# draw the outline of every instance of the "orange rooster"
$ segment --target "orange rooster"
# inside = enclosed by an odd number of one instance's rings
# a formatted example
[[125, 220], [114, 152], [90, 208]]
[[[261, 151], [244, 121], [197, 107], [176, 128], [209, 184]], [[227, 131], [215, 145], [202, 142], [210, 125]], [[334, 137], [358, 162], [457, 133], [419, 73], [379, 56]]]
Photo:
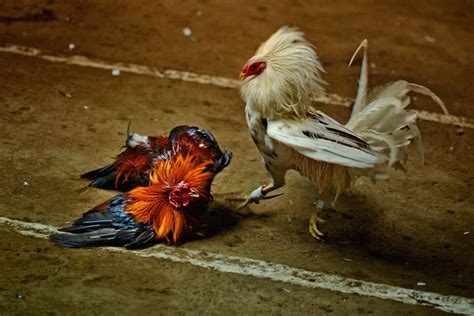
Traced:
[[[181, 152], [191, 153], [199, 159], [203, 161], [209, 159], [215, 160], [216, 168], [220, 167], [222, 168], [228, 164], [225, 160], [231, 157], [230, 152], [221, 152], [214, 137], [209, 131], [200, 129], [193, 126], [182, 125], [172, 129], [168, 137], [164, 136], [146, 136], [135, 133], [129, 133], [127, 130], [127, 138], [124, 151], [118, 155], [116, 159], [113, 163], [102, 168], [85, 173], [80, 177], [91, 180], [90, 186], [98, 188], [109, 189], [114, 189], [122, 191], [127, 191], [137, 186], [147, 186], [150, 179], [149, 174], [156, 162], [166, 158], [166, 153], [170, 148], [178, 146]], [[216, 173], [221, 170], [214, 169]]]
[[[405, 110], [411, 101], [407, 94], [412, 91], [430, 96], [445, 110], [444, 106], [440, 99], [427, 88], [400, 80], [377, 88], [367, 95], [367, 84], [368, 80], [366, 51], [364, 55], [358, 92], [350, 120], [344, 125], [311, 106], [311, 97], [313, 93], [324, 94], [324, 82], [321, 78], [321, 74], [324, 70], [311, 44], [305, 40], [304, 34], [295, 28], [282, 27], [261, 45], [254, 56], [250, 58], [243, 68], [239, 78], [242, 80], [241, 95], [246, 105], [246, 117], [250, 134], [262, 156], [266, 167], [272, 178], [272, 183], [255, 189], [240, 207], [271, 197], [266, 194], [285, 185], [285, 173], [292, 168], [307, 177], [317, 186], [319, 195], [317, 206], [313, 211], [309, 223], [309, 231], [314, 238], [319, 239], [323, 236], [318, 224], [324, 221], [317, 215], [323, 208], [325, 202], [335, 202], [339, 195], [350, 186], [354, 173], [378, 176], [385, 176], [374, 169], [381, 164], [400, 166], [407, 160], [407, 147], [413, 138], [416, 142], [420, 153], [423, 158], [419, 131], [416, 125], [416, 114]], [[367, 46], [367, 40], [358, 48]]]
[[[211, 198], [211, 185], [215, 175], [230, 163], [231, 153], [227, 151], [221, 152], [217, 143], [211, 133], [194, 127], [179, 127], [171, 131], [166, 150], [161, 151], [159, 157], [155, 157], [146, 186], [139, 186], [124, 194], [119, 195], [95, 207], [87, 212], [79, 219], [74, 222], [72, 226], [60, 229], [64, 233], [52, 234], [51, 239], [59, 245], [74, 248], [81, 247], [104, 246], [124, 246], [130, 249], [142, 248], [150, 246], [158, 240], [165, 240], [170, 244], [179, 244], [186, 235], [202, 235], [199, 223], [200, 217], [206, 212]], [[196, 136], [197, 131], [204, 139]]]

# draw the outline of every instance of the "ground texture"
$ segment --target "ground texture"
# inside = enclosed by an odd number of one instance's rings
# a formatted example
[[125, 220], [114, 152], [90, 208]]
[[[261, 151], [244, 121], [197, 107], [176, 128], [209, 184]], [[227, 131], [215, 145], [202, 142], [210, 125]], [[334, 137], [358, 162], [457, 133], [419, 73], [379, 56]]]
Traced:
[[[128, 120], [132, 118], [134, 131], [145, 134], [160, 134], [179, 124], [193, 124], [213, 131], [223, 148], [231, 148], [235, 155], [231, 165], [218, 176], [213, 187], [216, 202], [211, 211], [214, 227], [207, 238], [188, 242], [181, 247], [276, 262], [313, 271], [333, 273], [347, 277], [446, 294], [474, 297], [474, 171], [474, 130], [428, 122], [419, 122], [427, 161], [422, 166], [413, 150], [406, 173], [393, 171], [389, 182], [373, 184], [366, 180], [358, 181], [350, 192], [341, 197], [335, 208], [324, 211], [326, 242], [316, 242], [307, 231], [308, 218], [316, 196], [310, 182], [291, 172], [283, 196], [250, 208], [264, 215], [243, 217], [233, 214], [234, 200], [269, 180], [247, 131], [238, 90], [123, 73], [115, 78], [110, 71], [49, 62], [35, 58], [0, 52], [0, 216], [60, 226], [116, 193], [83, 188], [86, 184], [77, 175], [108, 163], [123, 143]], [[74, 54], [117, 62], [126, 62], [234, 78], [261, 41], [283, 24], [298, 25], [315, 45], [327, 72], [328, 91], [344, 96], [355, 96], [359, 67], [347, 68], [347, 62], [361, 40], [368, 37], [372, 86], [401, 78], [428, 86], [443, 99], [453, 115], [472, 117], [474, 60], [474, 3], [470, 1], [317, 1], [310, 3], [302, 1], [149, 1], [3, 1], [0, 5], [0, 46], [12, 44], [38, 48], [60, 55]], [[0, 314], [64, 314], [187, 313], [356, 314], [434, 314], [434, 309], [371, 298], [307, 288], [173, 263], [94, 249], [72, 250], [59, 248], [47, 241], [19, 235], [1, 226]], [[349, 116], [347, 108], [318, 104], [320, 109], [343, 121]], [[439, 112], [435, 104], [421, 97], [414, 101], [413, 108]], [[192, 37], [183, 36], [183, 27], [192, 29]], [[72, 52], [67, 48], [70, 43], [76, 44]]]

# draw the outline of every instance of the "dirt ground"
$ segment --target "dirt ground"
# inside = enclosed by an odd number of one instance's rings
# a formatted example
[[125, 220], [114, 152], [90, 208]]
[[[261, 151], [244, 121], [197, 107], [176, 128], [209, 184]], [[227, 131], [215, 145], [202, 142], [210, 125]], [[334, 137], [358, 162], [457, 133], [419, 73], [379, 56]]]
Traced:
[[[268, 180], [258, 152], [248, 135], [238, 90], [122, 73], [116, 78], [108, 71], [49, 62], [0, 52], [0, 215], [20, 220], [61, 226], [116, 193], [90, 189], [81, 191], [86, 184], [77, 175], [110, 162], [123, 143], [128, 120], [132, 118], [134, 131], [145, 134], [161, 134], [178, 124], [193, 124], [213, 131], [221, 146], [235, 152], [231, 165], [218, 176], [212, 189], [216, 202], [211, 211], [217, 229], [206, 238], [188, 242], [181, 247], [276, 262], [313, 271], [321, 271], [359, 279], [451, 295], [474, 297], [474, 155], [474, 130], [420, 121], [426, 158], [423, 166], [413, 151], [407, 173], [392, 171], [390, 181], [374, 185], [367, 181], [358, 181], [351, 191], [341, 197], [335, 208], [324, 211], [326, 242], [316, 242], [307, 231], [308, 218], [316, 196], [310, 182], [291, 172], [283, 196], [250, 208], [264, 215], [243, 217], [232, 214], [232, 198], [241, 197]], [[400, 78], [427, 86], [440, 96], [454, 115], [472, 117], [474, 60], [474, 1], [272, 1], [108, 1], [23, 1], [3, 0], [0, 4], [0, 46], [14, 44], [43, 49], [56, 54], [71, 54], [67, 45], [75, 43], [74, 54], [108, 60], [236, 78], [242, 65], [264, 39], [283, 24], [298, 25], [315, 45], [327, 72], [328, 91], [350, 97], [356, 94], [359, 67], [346, 68], [350, 55], [364, 37], [370, 40], [371, 86]], [[187, 265], [89, 249], [74, 250], [58, 248], [49, 242], [20, 235], [1, 226], [0, 314], [127, 314], [132, 313], [207, 314], [438, 314], [434, 309], [321, 290], [316, 290], [238, 275], [220, 273]], [[341, 120], [348, 118], [348, 108], [320, 104], [319, 108]], [[421, 97], [413, 103], [413, 108], [440, 112], [432, 102]], [[183, 26], [192, 29], [192, 37], [183, 36]], [[71, 93], [70, 99], [57, 91]], [[31, 186], [22, 187], [25, 179]]]

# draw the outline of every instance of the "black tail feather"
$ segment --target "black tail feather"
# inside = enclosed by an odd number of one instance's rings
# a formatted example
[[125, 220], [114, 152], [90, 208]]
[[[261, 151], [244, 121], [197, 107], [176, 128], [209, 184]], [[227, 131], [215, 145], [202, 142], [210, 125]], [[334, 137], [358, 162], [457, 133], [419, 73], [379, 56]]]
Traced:
[[80, 178], [91, 180], [89, 186], [98, 188], [107, 189], [115, 189], [115, 184], [117, 173], [117, 168], [113, 163], [104, 167], [82, 174]]
[[58, 233], [51, 235], [50, 238], [53, 242], [60, 246], [72, 248], [88, 247], [107, 246], [116, 246], [120, 245], [119, 241], [116, 237], [116, 230], [112, 228], [105, 228], [80, 234], [76, 234]]
[[58, 233], [52, 234], [49, 238], [55, 243], [60, 246], [71, 248], [93, 247], [108, 246], [124, 246], [128, 249], [141, 249], [149, 247], [156, 243], [156, 234], [154, 230], [151, 226], [143, 226], [139, 228], [124, 229], [106, 228], [102, 228], [86, 232], [79, 233], [75, 232], [71, 233]]
[[61, 228], [60, 227], [59, 231], [68, 233], [79, 234], [89, 232], [95, 230], [106, 228], [113, 228], [113, 218], [111, 212], [102, 212], [98, 210], [93, 209], [86, 213], [80, 218], [74, 221], [72, 226]]
[[151, 227], [148, 227], [136, 237], [136, 239], [129, 243], [125, 245], [125, 248], [130, 249], [142, 249], [151, 246], [156, 243], [156, 234], [155, 230]]
[[92, 180], [105, 176], [113, 172], [116, 172], [116, 168], [114, 164], [112, 162], [112, 164], [105, 166], [105, 167], [90, 171], [81, 175], [81, 178]]
[[59, 231], [68, 233], [79, 234], [85, 233], [96, 230], [101, 228], [101, 225], [99, 224], [92, 224], [88, 225], [73, 225], [71, 226], [58, 229]]

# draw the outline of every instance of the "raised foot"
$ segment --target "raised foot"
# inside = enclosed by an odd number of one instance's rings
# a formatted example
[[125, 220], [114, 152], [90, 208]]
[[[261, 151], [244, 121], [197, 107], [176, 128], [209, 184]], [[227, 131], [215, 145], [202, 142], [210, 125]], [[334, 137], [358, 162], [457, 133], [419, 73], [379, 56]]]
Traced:
[[267, 186], [261, 186], [256, 189], [248, 196], [244, 202], [237, 207], [237, 211], [243, 208], [252, 203], [254, 203], [259, 204], [260, 200], [265, 200], [274, 198], [279, 196], [283, 194], [283, 193], [271, 195], [265, 195], [269, 192], [265, 192], [264, 189]]
[[321, 241], [323, 236], [324, 236], [324, 233], [321, 232], [318, 225], [320, 223], [324, 223], [325, 221], [319, 217], [318, 216], [318, 212], [316, 211], [314, 211], [309, 221], [309, 231], [312, 236], [316, 239]]

